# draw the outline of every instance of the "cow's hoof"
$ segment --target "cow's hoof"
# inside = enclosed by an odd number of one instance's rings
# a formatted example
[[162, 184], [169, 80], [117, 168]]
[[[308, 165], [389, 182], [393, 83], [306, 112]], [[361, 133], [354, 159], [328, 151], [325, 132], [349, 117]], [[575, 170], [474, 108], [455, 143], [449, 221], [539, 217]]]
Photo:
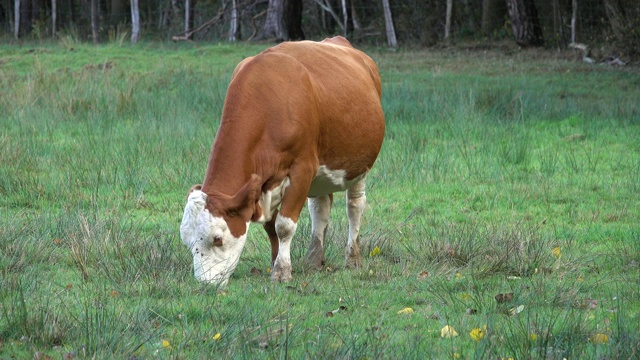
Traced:
[[324, 266], [326, 261], [323, 255], [319, 255], [311, 256], [307, 255], [306, 261], [311, 267], [316, 269], [319, 270], [323, 269]]
[[290, 265], [286, 266], [279, 266], [275, 265], [271, 272], [271, 280], [274, 281], [283, 282], [287, 282], [292, 280], [292, 270]]
[[362, 267], [362, 262], [361, 257], [347, 257], [346, 260], [345, 266], [348, 268], [355, 268], [357, 269]]

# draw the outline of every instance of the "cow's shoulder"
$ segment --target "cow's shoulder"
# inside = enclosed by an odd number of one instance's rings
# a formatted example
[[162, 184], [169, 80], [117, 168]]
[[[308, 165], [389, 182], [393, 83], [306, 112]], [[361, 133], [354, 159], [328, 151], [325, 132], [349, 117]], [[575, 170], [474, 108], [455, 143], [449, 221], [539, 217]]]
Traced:
[[251, 61], [254, 57], [252, 56], [244, 59], [236, 66], [232, 74], [232, 79], [243, 69], [245, 65]]
[[321, 41], [323, 43], [328, 43], [332, 44], [346, 47], [353, 48], [352, 44], [345, 38], [341, 36], [336, 36], [331, 38], [327, 38]]

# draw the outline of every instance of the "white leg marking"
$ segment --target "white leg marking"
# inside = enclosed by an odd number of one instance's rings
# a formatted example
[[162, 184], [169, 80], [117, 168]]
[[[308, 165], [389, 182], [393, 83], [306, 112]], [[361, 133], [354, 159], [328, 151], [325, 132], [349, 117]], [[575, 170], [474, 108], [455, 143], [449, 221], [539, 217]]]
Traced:
[[362, 214], [366, 205], [365, 184], [365, 179], [362, 179], [352, 186], [347, 191], [347, 212], [349, 223], [349, 236], [346, 251], [346, 266], [351, 267], [361, 267], [361, 253], [358, 240]]
[[279, 246], [278, 253], [271, 274], [271, 279], [274, 281], [290, 281], [292, 278], [292, 271], [290, 255], [290, 249], [291, 241], [297, 228], [297, 224], [291, 219], [278, 214], [276, 218], [275, 228], [279, 241]]
[[312, 235], [311, 242], [307, 254], [307, 261], [316, 268], [322, 268], [325, 262], [324, 249], [324, 240], [328, 223], [329, 221], [331, 205], [331, 198], [327, 195], [307, 199], [312, 225]]

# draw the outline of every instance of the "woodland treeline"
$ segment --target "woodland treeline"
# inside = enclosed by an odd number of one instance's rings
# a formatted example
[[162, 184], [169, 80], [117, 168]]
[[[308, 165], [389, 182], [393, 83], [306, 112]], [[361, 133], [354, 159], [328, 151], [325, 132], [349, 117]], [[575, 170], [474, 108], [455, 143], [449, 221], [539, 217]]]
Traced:
[[470, 38], [488, 38], [511, 39], [522, 46], [539, 46], [565, 48], [572, 43], [607, 44], [628, 53], [640, 53], [640, 1], [636, 0], [0, 0], [0, 22], [6, 39], [38, 39], [72, 35], [82, 41], [106, 42], [118, 38], [126, 38], [135, 43], [139, 38], [154, 39], [235, 41], [258, 40], [282, 41], [287, 40], [314, 39], [339, 34], [361, 43], [387, 44], [393, 47], [400, 45], [432, 45], [439, 42]]

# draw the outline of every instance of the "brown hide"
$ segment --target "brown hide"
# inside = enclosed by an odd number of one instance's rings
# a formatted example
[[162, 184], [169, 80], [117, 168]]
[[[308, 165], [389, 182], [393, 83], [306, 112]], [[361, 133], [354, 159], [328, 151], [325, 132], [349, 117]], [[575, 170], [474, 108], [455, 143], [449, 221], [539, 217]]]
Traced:
[[215, 216], [223, 216], [235, 237], [244, 233], [246, 222], [259, 218], [261, 211], [258, 205], [260, 193], [274, 188], [288, 176], [291, 180], [282, 200], [280, 214], [296, 222], [307, 197], [310, 185], [321, 164], [332, 170], [345, 170], [349, 180], [369, 171], [375, 161], [380, 150], [384, 133], [384, 118], [380, 102], [381, 86], [377, 66], [367, 55], [353, 48], [342, 36], [318, 42], [307, 41], [282, 43], [240, 63], [234, 71], [224, 104], [222, 118], [212, 149], [202, 191], [208, 194], [207, 209]]

